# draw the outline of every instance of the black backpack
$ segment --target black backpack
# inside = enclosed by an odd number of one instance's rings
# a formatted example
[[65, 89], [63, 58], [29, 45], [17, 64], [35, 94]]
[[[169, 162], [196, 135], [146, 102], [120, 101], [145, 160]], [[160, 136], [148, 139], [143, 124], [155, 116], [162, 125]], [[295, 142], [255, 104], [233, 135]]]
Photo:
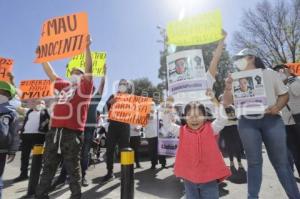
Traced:
[[0, 116], [0, 149], [7, 149], [11, 142], [13, 138], [12, 139], [12, 134], [10, 132], [10, 126], [11, 124], [14, 120], [14, 115], [13, 117], [12, 112], [9, 112], [5, 113], [1, 113]]

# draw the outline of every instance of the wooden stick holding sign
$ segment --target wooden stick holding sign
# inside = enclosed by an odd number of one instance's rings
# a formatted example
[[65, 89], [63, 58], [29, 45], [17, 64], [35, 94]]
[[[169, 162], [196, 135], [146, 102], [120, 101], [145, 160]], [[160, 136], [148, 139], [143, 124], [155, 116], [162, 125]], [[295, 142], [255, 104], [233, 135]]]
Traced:
[[70, 57], [83, 53], [86, 48], [87, 44], [86, 38], [88, 34], [88, 18], [87, 14], [83, 12], [54, 18], [47, 21], [43, 24], [41, 36], [38, 48], [36, 52], [37, 56], [35, 60], [36, 63], [41, 63], [54, 60]]
[[148, 118], [151, 108], [152, 99], [151, 98], [132, 95], [124, 94], [118, 94], [115, 98], [115, 102], [109, 112], [108, 118], [111, 120], [132, 124], [146, 126], [148, 122]]
[[39, 99], [53, 96], [53, 85], [50, 80], [29, 80], [25, 81], [21, 81], [20, 84], [20, 90], [22, 91], [21, 98], [22, 100], [31, 99]]
[[11, 59], [4, 58], [0, 57], [0, 81], [3, 81], [11, 83], [11, 78], [9, 74], [12, 73], [13, 65], [14, 61]]

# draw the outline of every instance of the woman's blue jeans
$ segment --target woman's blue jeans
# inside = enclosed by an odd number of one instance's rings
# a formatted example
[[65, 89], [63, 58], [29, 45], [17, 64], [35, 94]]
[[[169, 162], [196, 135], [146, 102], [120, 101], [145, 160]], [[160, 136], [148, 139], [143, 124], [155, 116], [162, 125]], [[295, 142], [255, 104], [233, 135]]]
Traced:
[[248, 169], [247, 173], [248, 177], [248, 199], [257, 199], [259, 195], [260, 190], [262, 181], [262, 165], [263, 161], [262, 156], [262, 142], [265, 145], [267, 153], [272, 165], [275, 170], [280, 182], [289, 198], [292, 199], [299, 199], [300, 197], [299, 191], [291, 168], [289, 164], [288, 157], [288, 153], [286, 141], [286, 132], [284, 124], [280, 115], [264, 115], [259, 118], [255, 117], [249, 118], [242, 116], [239, 120], [238, 125], [240, 137], [244, 146], [248, 164]]

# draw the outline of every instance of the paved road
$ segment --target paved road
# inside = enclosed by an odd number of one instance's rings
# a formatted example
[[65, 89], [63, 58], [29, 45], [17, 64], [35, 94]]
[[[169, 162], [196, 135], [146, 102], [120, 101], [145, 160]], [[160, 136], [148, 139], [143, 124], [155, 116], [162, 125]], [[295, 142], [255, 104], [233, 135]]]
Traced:
[[[142, 163], [142, 169], [135, 169], [135, 198], [140, 199], [157, 199], [161, 198], [168, 199], [179, 199], [183, 197], [183, 187], [179, 180], [173, 176], [173, 168], [171, 167], [164, 169], [150, 170], [150, 163], [146, 161]], [[82, 189], [83, 193], [83, 198], [91, 199], [95, 199], [99, 198], [104, 199], [116, 199], [120, 198], [120, 165], [116, 163], [115, 166], [115, 170], [117, 178], [109, 183], [104, 185], [100, 185], [101, 178], [106, 172], [104, 162], [90, 167], [87, 176], [91, 183], [90, 186]], [[27, 189], [28, 181], [12, 184], [11, 180], [19, 174], [20, 154], [18, 153], [15, 161], [11, 164], [7, 165], [4, 176], [5, 187], [3, 191], [3, 199], [18, 199], [25, 195]], [[265, 152], [264, 153], [264, 171], [263, 182], [261, 192], [261, 199], [283, 199], [287, 198], [283, 190], [278, 181], [273, 169], [270, 164]], [[239, 199], [246, 198], [246, 184], [239, 185], [226, 181], [227, 186], [224, 188], [231, 193], [221, 197], [225, 199]], [[69, 198], [70, 194], [68, 186], [66, 185], [51, 194], [50, 198], [64, 199]], [[175, 158], [168, 158], [168, 165], [173, 164]], [[246, 165], [245, 160], [243, 165]], [[228, 163], [227, 158], [226, 161]]]

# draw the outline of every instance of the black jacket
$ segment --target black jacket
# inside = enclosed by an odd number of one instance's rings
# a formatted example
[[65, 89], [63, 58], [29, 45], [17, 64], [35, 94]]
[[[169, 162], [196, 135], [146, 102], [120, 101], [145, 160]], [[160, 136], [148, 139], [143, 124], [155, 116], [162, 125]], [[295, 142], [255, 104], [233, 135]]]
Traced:
[[[48, 132], [49, 128], [50, 116], [47, 110], [48, 109], [45, 109], [41, 110], [40, 114], [40, 118], [39, 129], [38, 128], [39, 132], [45, 133]], [[24, 132], [26, 123], [27, 123], [29, 114], [33, 111], [33, 109], [29, 109], [26, 114], [21, 132], [22, 133]]]

